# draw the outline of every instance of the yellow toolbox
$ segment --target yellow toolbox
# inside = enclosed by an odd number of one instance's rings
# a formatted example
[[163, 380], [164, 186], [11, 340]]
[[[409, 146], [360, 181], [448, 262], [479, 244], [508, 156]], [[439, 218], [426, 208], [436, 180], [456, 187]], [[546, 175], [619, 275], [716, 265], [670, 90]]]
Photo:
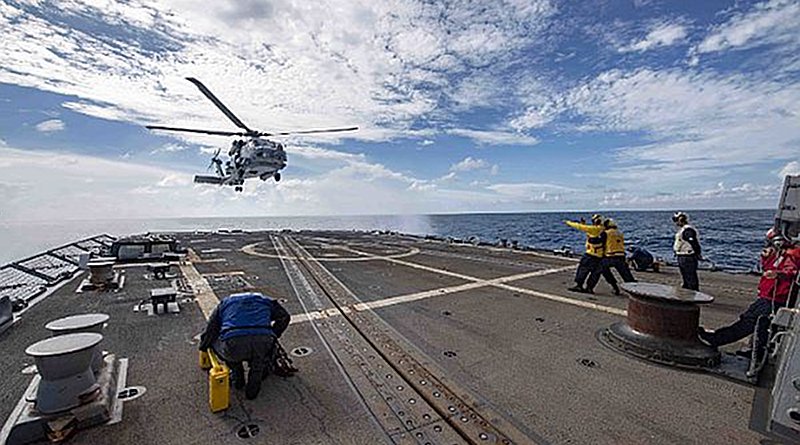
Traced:
[[230, 401], [230, 372], [228, 367], [221, 361], [216, 356], [210, 348], [207, 352], [201, 351], [199, 361], [201, 368], [208, 369], [209, 383], [209, 405], [211, 412], [217, 412], [225, 410], [229, 407]]
[[210, 369], [212, 365], [209, 357], [209, 353], [205, 351], [200, 351], [199, 356], [199, 365], [201, 369], [206, 370]]

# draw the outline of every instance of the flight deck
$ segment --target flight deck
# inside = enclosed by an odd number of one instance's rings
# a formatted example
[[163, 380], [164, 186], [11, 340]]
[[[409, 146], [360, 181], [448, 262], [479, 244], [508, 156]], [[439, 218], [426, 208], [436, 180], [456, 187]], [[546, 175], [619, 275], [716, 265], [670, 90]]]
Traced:
[[[77, 292], [81, 274], [26, 309], [0, 338], [5, 371], [0, 387], [0, 420], [10, 417], [19, 406], [32, 377], [32, 360], [24, 351], [30, 344], [48, 337], [47, 322], [70, 315], [96, 312], [110, 315], [101, 348], [127, 360], [127, 387], [144, 387], [142, 396], [124, 403], [119, 422], [77, 431], [70, 444], [160, 443], [165, 444], [251, 443], [256, 444], [490, 443], [589, 444], [758, 443], [762, 437], [748, 428], [755, 387], [707, 373], [681, 370], [635, 359], [604, 346], [597, 338], [604, 329], [626, 318], [627, 296], [615, 296], [602, 280], [592, 295], [569, 292], [578, 260], [542, 252], [453, 243], [394, 233], [329, 231], [171, 233], [189, 252], [169, 268], [178, 290], [177, 309], [158, 313], [143, 308], [153, 289], [165, 286], [151, 275], [146, 264], [117, 264], [114, 270], [124, 276], [124, 285], [118, 290]], [[216, 414], [208, 409], [208, 374], [198, 366], [198, 336], [217, 301], [229, 294], [253, 290], [278, 299], [292, 315], [292, 322], [280, 341], [300, 372], [291, 377], [268, 376], [256, 401], [245, 400], [243, 392], [231, 389], [231, 408]], [[757, 276], [700, 271], [701, 289], [716, 298], [701, 311], [701, 324], [712, 328], [729, 323], [754, 300]], [[676, 269], [667, 266], [659, 273], [636, 273], [638, 280], [673, 285], [681, 281]]]

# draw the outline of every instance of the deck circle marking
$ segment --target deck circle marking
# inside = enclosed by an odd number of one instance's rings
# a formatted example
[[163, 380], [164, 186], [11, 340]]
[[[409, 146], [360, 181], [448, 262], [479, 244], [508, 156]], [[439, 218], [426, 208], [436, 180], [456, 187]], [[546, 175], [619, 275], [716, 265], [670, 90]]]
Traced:
[[132, 387], [127, 387], [121, 390], [117, 393], [117, 398], [124, 401], [129, 401], [134, 400], [144, 395], [146, 391], [146, 388], [142, 386], [130, 386]]
[[260, 431], [260, 427], [256, 424], [248, 424], [243, 426], [236, 432], [237, 436], [241, 439], [249, 439], [257, 436]]
[[[315, 260], [321, 262], [350, 262], [393, 259], [397, 259], [419, 254], [421, 250], [415, 247], [411, 247], [407, 252], [385, 255], [362, 255], [350, 257], [337, 257], [333, 258], [319, 257], [314, 257]], [[255, 256], [288, 260], [298, 260], [299, 258], [293, 255], [282, 255], [262, 252], [255, 250], [258, 246], [268, 243], [265, 241], [246, 245], [240, 249], [243, 253]]]
[[312, 353], [313, 349], [309, 347], [300, 346], [302, 347], [297, 347], [291, 350], [291, 354], [297, 357], [303, 357], [308, 355]]

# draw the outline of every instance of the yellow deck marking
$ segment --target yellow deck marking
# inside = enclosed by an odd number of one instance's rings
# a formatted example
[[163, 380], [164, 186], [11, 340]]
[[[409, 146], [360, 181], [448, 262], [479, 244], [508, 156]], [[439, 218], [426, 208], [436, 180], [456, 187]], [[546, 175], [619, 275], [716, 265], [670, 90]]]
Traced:
[[[219, 302], [218, 298], [206, 279], [199, 273], [191, 261], [180, 263], [180, 268], [184, 276], [194, 292], [196, 300], [205, 318], [208, 319]], [[189, 249], [188, 258], [198, 258], [193, 250]]]

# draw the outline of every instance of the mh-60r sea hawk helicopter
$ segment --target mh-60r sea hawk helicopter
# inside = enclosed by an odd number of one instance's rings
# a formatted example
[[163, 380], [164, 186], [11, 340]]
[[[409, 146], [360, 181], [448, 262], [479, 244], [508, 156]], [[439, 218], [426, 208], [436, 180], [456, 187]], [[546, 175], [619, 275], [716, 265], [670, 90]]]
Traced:
[[199, 183], [234, 186], [237, 192], [241, 192], [244, 181], [251, 178], [259, 178], [265, 181], [271, 177], [278, 181], [281, 177], [280, 170], [286, 167], [287, 159], [283, 144], [265, 138], [272, 136], [285, 136], [297, 134], [308, 134], [350, 131], [357, 130], [358, 127], [307, 130], [287, 132], [264, 132], [250, 129], [223, 104], [205, 85], [198, 80], [190, 77], [186, 80], [190, 80], [200, 91], [238, 127], [245, 131], [236, 132], [147, 125], [147, 129], [185, 132], [225, 136], [240, 136], [248, 139], [238, 139], [234, 141], [228, 152], [228, 160], [223, 162], [219, 157], [221, 149], [217, 149], [208, 168], [215, 166], [217, 176], [195, 175], [194, 182]]

